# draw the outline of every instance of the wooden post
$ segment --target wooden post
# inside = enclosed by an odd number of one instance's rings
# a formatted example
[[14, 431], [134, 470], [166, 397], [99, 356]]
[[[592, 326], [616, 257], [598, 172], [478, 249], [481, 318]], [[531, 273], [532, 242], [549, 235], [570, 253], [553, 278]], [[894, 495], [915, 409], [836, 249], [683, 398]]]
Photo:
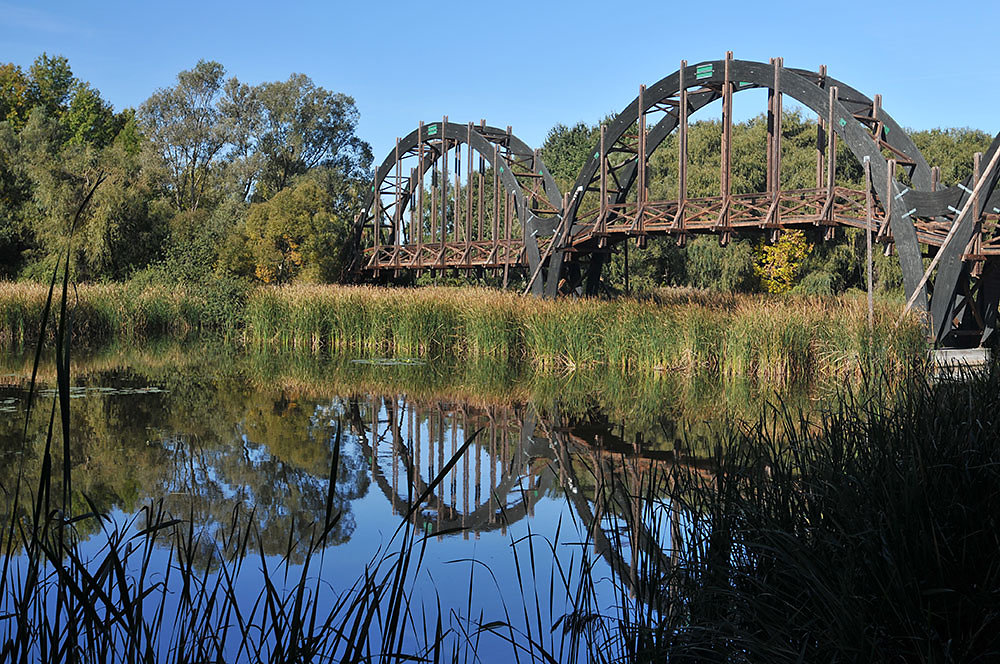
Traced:
[[499, 167], [499, 147], [494, 144], [493, 175], [493, 235], [494, 251], [498, 251], [501, 231], [500, 218], [500, 190]]
[[719, 220], [720, 225], [723, 229], [722, 242], [728, 242], [728, 215], [727, 206], [731, 193], [731, 148], [732, 126], [732, 92], [731, 73], [732, 51], [727, 51], [725, 60], [723, 92], [723, 106], [722, 110], [723, 120], [721, 148], [721, 176], [720, 180], [722, 201], [722, 213]]
[[[460, 237], [464, 234], [465, 227], [462, 223], [461, 184], [460, 176], [461, 166], [457, 158], [454, 179], [454, 188], [455, 204], [453, 207], [453, 226], [454, 240], [456, 243], [465, 238]], [[456, 157], [461, 153], [461, 144], [456, 142]]]
[[867, 293], [869, 332], [869, 342], [873, 339], [874, 327], [873, 296], [873, 271], [872, 248], [872, 228], [874, 224], [871, 167], [870, 159], [866, 156], [864, 160], [866, 203], [866, 259]]
[[472, 137], [473, 125], [470, 121], [468, 125], [467, 148], [466, 153], [467, 161], [465, 190], [466, 202], [466, 259], [467, 263], [471, 261], [471, 244], [473, 240], [473, 196], [474, 192], [473, 185], [473, 156]]
[[373, 224], [374, 246], [375, 251], [373, 256], [378, 266], [378, 259], [380, 244], [380, 223], [381, 209], [380, 192], [378, 186], [377, 173], [372, 184], [373, 196]]
[[[824, 151], [825, 144], [824, 137], [824, 120], [820, 115], [817, 119], [816, 163], [816, 188], [819, 189], [823, 187], [824, 177], [823, 179]], [[827, 72], [825, 65], [821, 65], [819, 69], [819, 76], [821, 85], [825, 83]]]
[[766, 160], [766, 191], [770, 194], [773, 189], [773, 174], [775, 122], [775, 96], [778, 83], [778, 70], [775, 58], [771, 58], [770, 63], [774, 71], [772, 86], [768, 89], [767, 104]]
[[417, 206], [418, 210], [418, 228], [419, 230], [417, 238], [418, 247], [417, 251], [418, 257], [418, 266], [422, 264], [423, 237], [424, 237], [423, 217], [424, 195], [424, 151], [423, 134], [424, 126], [422, 120], [418, 126], [418, 202]]
[[[982, 214], [981, 216], [982, 205], [981, 196], [977, 188], [973, 197], [973, 213], [975, 221], [972, 239], [972, 249], [970, 253], [974, 256], [972, 266], [971, 272], [973, 276], [978, 277], [981, 275], [983, 263], [980, 257], [982, 254]], [[979, 182], [981, 176], [982, 156], [981, 152], [974, 153], [973, 177], [973, 182]], [[971, 301], [970, 307], [974, 309], [977, 303]]]
[[646, 182], [646, 125], [644, 100], [645, 92], [645, 85], [640, 85], [638, 99], [638, 121], [637, 164], [638, 168], [636, 230], [641, 233], [643, 229], [643, 220], [644, 204], [647, 199]]
[[[605, 151], [606, 127], [602, 124], [600, 130], [600, 168], [600, 202], [599, 223], [598, 232], [603, 233], [606, 225], [607, 203], [607, 159]], [[603, 235], [601, 240], [603, 243]]]
[[511, 194], [505, 194], [504, 217], [505, 234], [504, 253], [503, 289], [507, 288], [509, 280], [511, 234], [510, 203]]
[[445, 259], [444, 252], [445, 245], [447, 241], [447, 198], [448, 176], [447, 165], [449, 149], [446, 137], [446, 127], [448, 123], [448, 118], [444, 115], [441, 127], [441, 149], [442, 159], [441, 182], [441, 220], [440, 235], [441, 255], [439, 260], [443, 264]]
[[[894, 197], [892, 193], [894, 190], [893, 184], [895, 179], [896, 163], [896, 159], [888, 159], [887, 164], [886, 200], [884, 203], [885, 217], [879, 229], [876, 239], [882, 239], [889, 235], [890, 230], [890, 221], [892, 216]], [[888, 256], [891, 250], [891, 244], [887, 244], [885, 248], [885, 255]]]
[[399, 148], [400, 140], [397, 136], [394, 153], [395, 161], [395, 175], [396, 179], [394, 188], [395, 190], [393, 220], [393, 228], [394, 242], [396, 249], [395, 255], [398, 261], [398, 249], [403, 243], [403, 222], [401, 205], [402, 201], [401, 192], [401, 185], [402, 175]]
[[[485, 218], [484, 203], [484, 195], [485, 159], [481, 152], [479, 155], [478, 182], [477, 213], [478, 223], [478, 240], [481, 242], [485, 240], [484, 233], [484, 222]], [[485, 127], [485, 120], [481, 120], [480, 127]]]
[[829, 104], [827, 126], [827, 195], [832, 198], [835, 186], [836, 154], [836, 133], [834, 126], [835, 107], [838, 97], [838, 90], [836, 86], [832, 86], [829, 91]]
[[783, 58], [776, 58], [774, 66], [774, 90], [775, 94], [774, 105], [774, 135], [772, 168], [773, 170], [772, 179], [773, 191], [776, 195], [781, 189], [780, 177], [782, 153], [781, 153], [783, 114], [782, 94], [780, 90], [780, 73], [783, 66]]
[[688, 95], [686, 87], [685, 72], [687, 65], [687, 60], [682, 60], [680, 64], [679, 77], [678, 145], [678, 205], [674, 225], [680, 232], [679, 238], [684, 238], [684, 211], [687, 194], [688, 130]]

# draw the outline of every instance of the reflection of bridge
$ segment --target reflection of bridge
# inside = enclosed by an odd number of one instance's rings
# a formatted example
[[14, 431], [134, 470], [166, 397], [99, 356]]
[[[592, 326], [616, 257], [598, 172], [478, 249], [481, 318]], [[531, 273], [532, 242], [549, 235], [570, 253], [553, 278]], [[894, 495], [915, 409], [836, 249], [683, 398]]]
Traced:
[[[867, 229], [889, 250], [894, 247], [901, 265], [906, 293], [917, 306], [930, 312], [934, 336], [939, 343], [988, 342], [994, 333], [1000, 290], [1000, 237], [995, 230], [1000, 208], [1000, 195], [995, 192], [999, 135], [985, 155], [975, 155], [972, 177], [947, 189], [941, 186], [939, 169], [930, 167], [913, 142], [883, 108], [878, 94], [872, 99], [825, 73], [786, 68], [779, 58], [768, 64], [731, 59], [731, 53], [723, 60], [688, 66], [639, 91], [638, 97], [604, 127], [571, 192], [561, 193], [539, 155], [506, 129], [443, 122], [423, 125], [400, 141], [378, 169], [364, 211], [356, 225], [359, 270], [374, 278], [398, 272], [453, 269], [502, 273], [505, 285], [512, 269], [521, 270], [534, 293], [595, 292], [610, 253], [632, 237], [642, 247], [649, 236], [671, 236], [682, 245], [691, 234], [715, 233], [724, 244], [739, 233], [764, 232], [772, 242], [785, 228], [822, 227], [828, 237], [837, 225]], [[733, 192], [732, 95], [749, 90], [767, 90], [766, 186], [759, 192]], [[716, 197], [688, 197], [688, 118], [718, 99], [722, 102], [720, 190]], [[785, 95], [817, 114], [815, 187], [788, 189], [782, 185], [782, 106]], [[677, 133], [676, 199], [650, 199], [647, 173], [650, 157], [672, 133]], [[837, 142], [842, 142], [866, 170], [865, 186], [859, 189], [838, 186]], [[936, 256], [936, 272], [925, 268], [923, 252]]]
[[[624, 441], [618, 424], [602, 420], [584, 422], [557, 417], [541, 418], [530, 408], [480, 408], [442, 403], [420, 404], [401, 398], [370, 397], [366, 400], [353, 400], [349, 409], [351, 424], [371, 461], [373, 480], [399, 514], [407, 514], [419, 531], [429, 533], [473, 535], [499, 529], [532, 515], [536, 503], [554, 488], [560, 488], [587, 528], [595, 552], [605, 559], [623, 582], [642, 597], [651, 597], [653, 581], [645, 578], [641, 556], [653, 550], [659, 555], [676, 557], [680, 540], [680, 514], [675, 508], [663, 517], [669, 525], [669, 534], [650, 532], [643, 502], [651, 476], [664, 475], [671, 464], [679, 463], [710, 478], [709, 464], [668, 451], [646, 449], [640, 440]], [[418, 510], [410, 511], [414, 499], [423, 492], [461, 448], [466, 436], [478, 429], [479, 435]]]

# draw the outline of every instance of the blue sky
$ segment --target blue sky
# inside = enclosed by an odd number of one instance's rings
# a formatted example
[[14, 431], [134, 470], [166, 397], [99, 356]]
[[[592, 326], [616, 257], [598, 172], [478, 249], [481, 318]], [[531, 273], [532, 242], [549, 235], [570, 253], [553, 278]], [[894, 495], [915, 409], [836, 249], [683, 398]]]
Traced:
[[[178, 71], [192, 67], [200, 58], [218, 60], [230, 74], [248, 82], [284, 79], [292, 72], [307, 73], [319, 86], [353, 95], [361, 115], [359, 135], [372, 144], [377, 162], [420, 120], [478, 121], [480, 117], [497, 126], [509, 125], [529, 144], [539, 146], [554, 123], [594, 122], [627, 106], [641, 83], [650, 84], [676, 70], [681, 59], [693, 62], [722, 58], [728, 49], [739, 59], [758, 60], [784, 56], [786, 66], [813, 69], [826, 63], [830, 74], [871, 95], [882, 93], [884, 107], [906, 128], [970, 126], [995, 134], [1000, 128], [993, 109], [1000, 95], [1000, 72], [994, 61], [1000, 10], [994, 3], [858, 2], [595, 2], [553, 3], [516, 0], [489, 4], [450, 2], [190, 2], [0, 2], [0, 60], [27, 66], [41, 52], [66, 55], [76, 75], [97, 87], [118, 108], [138, 105], [156, 89], [171, 85]], [[748, 103], [742, 114], [753, 115], [764, 110]]]

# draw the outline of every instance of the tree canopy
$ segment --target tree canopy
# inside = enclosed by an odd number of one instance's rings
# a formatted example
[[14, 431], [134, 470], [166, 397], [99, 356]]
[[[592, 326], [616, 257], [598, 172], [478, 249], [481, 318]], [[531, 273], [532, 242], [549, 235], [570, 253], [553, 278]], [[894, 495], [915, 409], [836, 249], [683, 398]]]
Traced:
[[[0, 63], [0, 277], [32, 279], [49, 274], [56, 256], [67, 247], [70, 217], [97, 179], [103, 181], [75, 231], [72, 269], [79, 280], [142, 278], [205, 283], [335, 281], [345, 272], [349, 222], [358, 214], [371, 170], [371, 148], [355, 134], [360, 115], [350, 95], [325, 89], [303, 73], [291, 73], [286, 79], [250, 84], [228, 74], [222, 63], [204, 60], [179, 73], [172, 85], [155, 91], [136, 109], [116, 110], [94, 85], [75, 76], [66, 57], [41, 54], [29, 67]], [[646, 249], [630, 251], [631, 286], [685, 285], [726, 290], [790, 290], [830, 294], [865, 285], [860, 257], [864, 255], [863, 234], [841, 229], [833, 241], [823, 241], [818, 231], [784, 235], [771, 247], [762, 236], [743, 236], [723, 248], [714, 237], [697, 237], [681, 248], [672, 238], [651, 238]], [[992, 137], [974, 129], [934, 129], [909, 133], [930, 163], [940, 166], [943, 184], [951, 184], [971, 174], [973, 152], [986, 150]], [[569, 194], [580, 170], [600, 140], [600, 124], [555, 125], [539, 151], [563, 191]], [[815, 182], [815, 120], [794, 110], [784, 113], [781, 180], [784, 188], [812, 187]], [[759, 116], [733, 125], [733, 193], [764, 191], [767, 118]], [[688, 196], [709, 196], [719, 193], [720, 121], [694, 120], [688, 134]], [[671, 134], [651, 156], [648, 171], [650, 198], [667, 199], [677, 197], [677, 136]], [[839, 146], [837, 184], [859, 187], [863, 172], [844, 145]], [[894, 259], [876, 255], [876, 288], [888, 292], [899, 288], [899, 270]], [[611, 288], [625, 287], [624, 251], [613, 253], [606, 275]]]

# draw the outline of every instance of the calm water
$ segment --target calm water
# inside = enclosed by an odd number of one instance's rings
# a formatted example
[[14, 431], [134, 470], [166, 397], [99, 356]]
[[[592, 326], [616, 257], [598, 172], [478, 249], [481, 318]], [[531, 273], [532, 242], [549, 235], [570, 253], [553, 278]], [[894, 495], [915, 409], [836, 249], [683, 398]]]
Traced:
[[[362, 575], [365, 565], [391, 547], [404, 517], [426, 536], [425, 558], [412, 583], [416, 602], [485, 621], [503, 618], [511, 607], [545, 606], [548, 626], [568, 610], [566, 592], [551, 588], [584, 554], [594, 559], [595, 595], [611, 606], [625, 587], [636, 597], [638, 555], [629, 544], [628, 514], [598, 507], [597, 498], [608, 492], [602, 478], [629, 468], [636, 475], [676, 463], [710, 476], [712, 449], [731, 422], [754, 418], [764, 400], [776, 398], [776, 388], [677, 376], [621, 377], [599, 372], [554, 377], [508, 366], [239, 354], [230, 350], [168, 347], [148, 350], [111, 349], [77, 361], [73, 366], [71, 437], [75, 503], [82, 512], [89, 502], [121, 524], [142, 525], [142, 506], [161, 503], [169, 513], [192, 521], [202, 546], [211, 551], [237, 525], [260, 534], [249, 545], [273, 562], [289, 552], [294, 563], [302, 559], [311, 529], [324, 518], [333, 481], [333, 509], [341, 514], [320, 564], [309, 573], [322, 575], [331, 600]], [[41, 401], [24, 442], [24, 405], [30, 365], [23, 356], [6, 356], [0, 398], [0, 485], [13, 488], [17, 471], [37, 478], [55, 371], [43, 366]], [[654, 506], [665, 525], [644, 536], [656, 538], [666, 552], [680, 531], [685, 514], [665, 503]], [[791, 407], [813, 408], [820, 388], [780, 389], [780, 398]], [[239, 590], [251, 602], [262, 586], [259, 565], [244, 567]], [[81, 534], [95, 553], [103, 540], [95, 521], [80, 523]], [[499, 642], [480, 649], [483, 660], [509, 661], [511, 652]], [[411, 509], [413, 497], [424, 492], [451, 461], [451, 467], [419, 508]], [[338, 438], [339, 452], [335, 477], [330, 477]], [[473, 442], [460, 457], [455, 454], [471, 436]], [[168, 565], [165, 549], [155, 563]]]

